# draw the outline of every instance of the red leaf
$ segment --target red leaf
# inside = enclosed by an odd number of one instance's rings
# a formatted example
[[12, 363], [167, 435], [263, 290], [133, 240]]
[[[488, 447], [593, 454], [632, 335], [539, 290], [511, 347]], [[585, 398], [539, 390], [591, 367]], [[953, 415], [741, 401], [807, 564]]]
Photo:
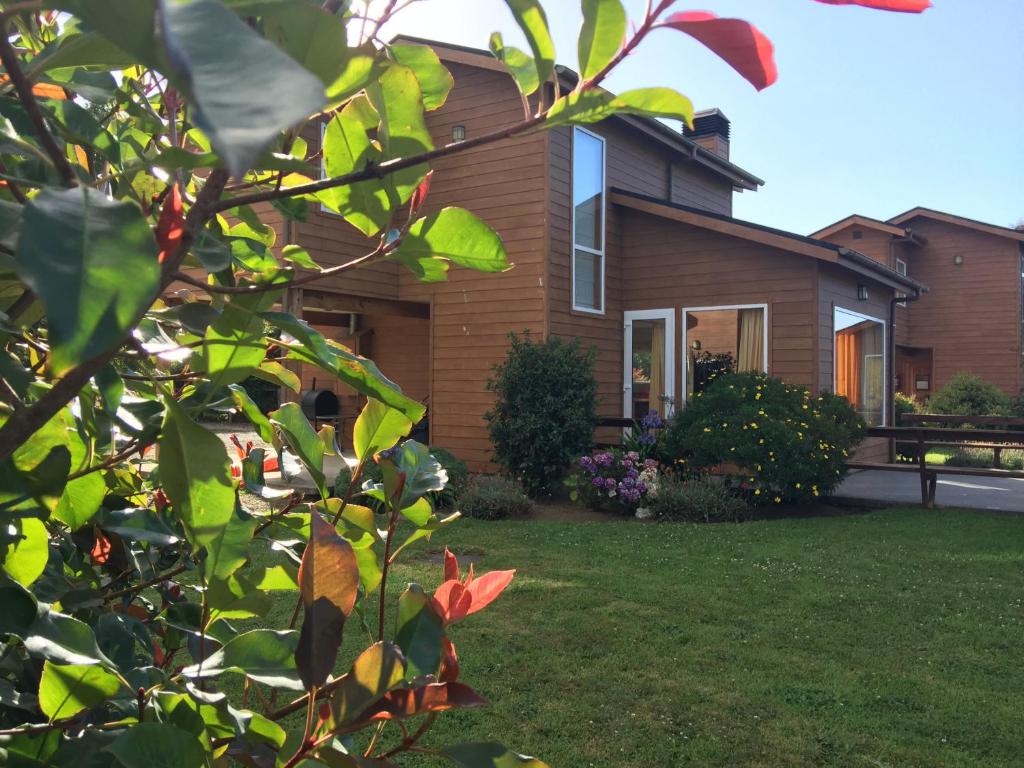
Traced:
[[90, 555], [90, 560], [92, 565], [101, 565], [108, 562], [112, 548], [111, 542], [99, 529], [95, 529], [95, 534], [94, 543]]
[[817, 2], [833, 5], [856, 5], [868, 8], [889, 11], [912, 13], [920, 13], [932, 6], [931, 0], [817, 0]]
[[169, 504], [169, 500], [162, 488], [156, 490], [154, 494], [154, 507], [158, 513], [162, 513]]
[[410, 210], [414, 212], [418, 211], [425, 201], [431, 185], [433, 171], [431, 170], [426, 175], [414, 192], [410, 201]]
[[469, 612], [472, 598], [469, 591], [463, 583], [456, 580], [450, 580], [443, 583], [434, 594], [435, 606], [439, 614], [443, 619], [445, 624], [455, 623], [465, 617]]
[[391, 691], [383, 696], [381, 700], [366, 712], [361, 719], [378, 720], [399, 719], [432, 712], [438, 712], [448, 710], [485, 706], [488, 702], [469, 687], [460, 683], [449, 682], [445, 683], [433, 683], [410, 689], [404, 688]]
[[153, 642], [154, 660], [154, 664], [157, 666], [162, 666], [164, 662], [165, 658], [163, 651], [158, 642]]
[[484, 608], [496, 599], [512, 580], [515, 574], [515, 569], [505, 571], [493, 571], [487, 573], [468, 584], [467, 589], [471, 596], [471, 600], [467, 615], [472, 614]]
[[162, 263], [178, 246], [184, 233], [184, 217], [182, 207], [182, 200], [178, 185], [175, 182], [164, 201], [156, 228], [156, 239], [159, 247], [158, 262]]
[[446, 547], [444, 553], [444, 581], [459, 580], [459, 564], [456, 556]]
[[659, 25], [675, 29], [691, 36], [710, 49], [731, 66], [757, 89], [762, 90], [775, 82], [777, 78], [777, 70], [773, 56], [773, 46], [769, 39], [753, 25], [740, 19], [720, 18], [712, 13], [704, 11], [690, 11], [673, 14]]
[[453, 682], [457, 680], [460, 670], [458, 659], [454, 645], [445, 634], [442, 639], [442, 662], [438, 678], [439, 682]]

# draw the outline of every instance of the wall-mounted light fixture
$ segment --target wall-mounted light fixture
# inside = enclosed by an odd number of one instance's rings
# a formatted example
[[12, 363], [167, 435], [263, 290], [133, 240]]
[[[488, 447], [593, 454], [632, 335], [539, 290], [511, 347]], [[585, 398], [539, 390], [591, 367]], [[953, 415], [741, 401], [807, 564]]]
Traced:
[[964, 258], [962, 254], [956, 254], [953, 259], [955, 266], [962, 266], [964, 262]]
[[862, 301], [866, 301], [869, 299], [869, 295], [867, 286], [863, 284], [858, 284], [857, 291], [857, 296], [858, 300]]
[[464, 141], [466, 137], [466, 130], [464, 125], [454, 125], [452, 131], [452, 141], [455, 143]]

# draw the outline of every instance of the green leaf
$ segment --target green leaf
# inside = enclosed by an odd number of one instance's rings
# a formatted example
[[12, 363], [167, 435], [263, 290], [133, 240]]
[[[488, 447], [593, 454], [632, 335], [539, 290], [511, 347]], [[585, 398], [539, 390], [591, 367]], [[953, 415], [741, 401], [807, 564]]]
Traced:
[[130, 541], [148, 542], [158, 547], [168, 546], [179, 542], [179, 536], [169, 526], [161, 514], [149, 508], [130, 508], [118, 510], [111, 510], [103, 508], [94, 521], [103, 531], [115, 534]]
[[395, 640], [402, 650], [407, 662], [406, 679], [412, 679], [421, 675], [436, 675], [441, 662], [443, 633], [443, 623], [441, 618], [433, 607], [433, 599], [417, 584], [410, 584], [399, 598]]
[[48, 559], [49, 543], [47, 530], [42, 521], [35, 517], [17, 518], [6, 526], [9, 530], [3, 535], [8, 541], [2, 564], [3, 571], [17, 582], [27, 587], [34, 583], [43, 573]]
[[265, 361], [256, 369], [252, 373], [253, 376], [262, 380], [284, 387], [296, 393], [301, 392], [301, 383], [297, 375], [293, 372], [287, 369], [280, 363], [273, 361]]
[[341, 678], [333, 698], [335, 723], [340, 727], [357, 721], [360, 715], [387, 693], [405, 680], [405, 660], [398, 646], [388, 642], [377, 642], [362, 652], [355, 661], [350, 671]]
[[[393, 64], [385, 70], [376, 83], [367, 89], [368, 96], [380, 117], [378, 136], [381, 146], [383, 160], [410, 157], [432, 150], [433, 143], [425, 122], [423, 97], [416, 74], [409, 67]], [[389, 174], [386, 180], [396, 197], [395, 205], [407, 202], [429, 169], [428, 164], [424, 163]]]
[[548, 127], [564, 124], [580, 124], [597, 122], [615, 114], [639, 114], [654, 117], [665, 117], [679, 119], [690, 125], [693, 118], [693, 106], [688, 98], [669, 88], [656, 87], [631, 90], [617, 95], [601, 90], [575, 91], [560, 98], [551, 108], [546, 123]]
[[442, 490], [447, 482], [447, 472], [430, 453], [428, 448], [414, 440], [405, 440], [396, 448], [381, 458], [380, 463], [384, 476], [384, 490], [389, 496], [393, 496], [397, 484], [392, 481], [390, 475], [400, 475], [404, 478], [401, 484], [401, 495], [395, 502], [395, 506], [403, 510], [411, 507], [423, 496], [430, 492]]
[[270, 422], [280, 429], [285, 441], [309, 472], [322, 497], [327, 497], [323, 467], [323, 445], [298, 403], [289, 402], [270, 414]]
[[44, 189], [26, 205], [16, 255], [19, 275], [45, 303], [51, 348], [50, 367], [59, 374], [85, 360], [109, 351], [121, 341], [155, 297], [160, 283], [156, 243], [142, 214], [134, 204], [115, 201], [92, 189], [82, 187], [65, 190]]
[[126, 768], [200, 768], [207, 764], [202, 746], [195, 735], [169, 724], [150, 722], [142, 722], [127, 729], [106, 749]]
[[262, 412], [243, 387], [238, 384], [232, 384], [228, 387], [232, 394], [232, 398], [238, 408], [246, 417], [254, 427], [261, 440], [269, 444], [273, 442], [274, 434], [273, 426], [268, 419]]
[[232, 515], [218, 533], [206, 543], [207, 555], [201, 564], [204, 576], [208, 579], [226, 579], [246, 562], [257, 523], [257, 519], [250, 517], [243, 518], [236, 513]]
[[[69, 529], [76, 530], [91, 520], [98, 510], [106, 493], [106, 486], [101, 472], [93, 472], [68, 482], [53, 513], [54, 517], [67, 525]], [[71, 457], [70, 472], [77, 472], [88, 468], [91, 459], [90, 452], [78, 432], [69, 414], [65, 411], [66, 434]], [[123, 393], [123, 383], [114, 371], [115, 383], [109, 384], [116, 392], [110, 393], [104, 398], [113, 408], [104, 408], [109, 413], [115, 413], [120, 402], [120, 394], [116, 393], [118, 383]], [[111, 366], [106, 366], [104, 370], [113, 370]], [[104, 377], [97, 376], [97, 383]]]
[[337, 533], [333, 526], [323, 520], [319, 513], [315, 511], [311, 515], [311, 535], [304, 551], [298, 575], [300, 595], [304, 609], [304, 618], [296, 654], [296, 662], [299, 674], [307, 690], [323, 685], [333, 668], [342, 639], [344, 626], [354, 607], [360, 582], [358, 565], [351, 544]]
[[161, 61], [160, 50], [155, 41], [156, 22], [155, 15], [157, 0], [55, 0], [47, 5], [68, 11], [132, 56], [135, 61], [159, 68]]
[[367, 461], [382, 451], [392, 447], [412, 429], [412, 422], [406, 415], [373, 398], [369, 398], [357, 419], [353, 431], [353, 444], [356, 456], [361, 461]]
[[503, 38], [499, 32], [493, 32], [490, 38], [489, 46], [493, 55], [505, 65], [521, 93], [528, 96], [533, 93], [539, 88], [540, 82], [538, 77], [536, 64], [532, 58], [518, 48], [504, 45]]
[[263, 341], [264, 321], [257, 313], [270, 309], [280, 297], [282, 290], [270, 290], [251, 294], [236, 295], [224, 308], [221, 314], [206, 330], [202, 350], [202, 362], [213, 390], [242, 381], [250, 376], [252, 372], [264, 359], [267, 349]]
[[529, 42], [536, 64], [538, 78], [540, 82], [546, 81], [553, 71], [555, 62], [555, 51], [554, 44], [549, 31], [545, 13], [539, 0], [505, 0], [517, 23]]
[[510, 750], [502, 744], [494, 742], [485, 743], [469, 743], [450, 746], [442, 750], [443, 754], [447, 757], [459, 768], [548, 768], [547, 764], [537, 758], [521, 755]]
[[582, 0], [583, 22], [578, 41], [579, 70], [582, 78], [587, 79], [599, 73], [613, 58], [621, 47], [626, 33], [627, 23], [627, 16], [620, 0]]
[[424, 107], [429, 112], [443, 106], [454, 83], [451, 73], [441, 62], [433, 48], [423, 45], [394, 44], [388, 50], [398, 63], [413, 70], [420, 85]]
[[192, 421], [173, 398], [165, 398], [166, 414], [159, 442], [159, 473], [164, 485], [164, 489], [193, 544], [206, 545], [220, 535], [232, 516], [235, 504], [235, 490], [230, 474], [230, 462], [223, 442], [215, 435]]
[[100, 650], [93, 630], [84, 622], [53, 610], [49, 604], [38, 603], [36, 619], [26, 628], [13, 627], [8, 630], [22, 639], [27, 650], [33, 655], [60, 664], [83, 665], [101, 664], [108, 668], [113, 668], [113, 664]]
[[419, 421], [425, 413], [425, 406], [403, 395], [399, 387], [384, 376], [372, 361], [355, 354], [336, 342], [329, 342], [318, 332], [306, 323], [287, 313], [275, 312], [266, 312], [261, 315], [273, 325], [281, 329], [298, 343], [293, 344], [284, 338], [289, 350], [288, 359], [302, 361], [319, 367], [335, 376], [344, 383], [368, 397], [378, 399], [403, 413], [414, 422]]
[[[321, 108], [326, 100], [323, 83], [272, 43], [259, 35], [237, 16], [215, 0], [194, 0], [188, 4], [172, 3], [163, 6], [163, 41], [183, 88], [190, 93], [198, 111], [196, 120], [233, 176], [239, 177], [255, 163], [261, 154], [278, 134]], [[230, 66], [225, 66], [225, 51], [231, 52]]]
[[225, 580], [214, 579], [209, 583], [206, 595], [209, 608], [211, 623], [221, 619], [245, 619], [265, 616], [273, 606], [273, 601], [270, 595], [258, 588], [258, 584], [244, 574], [235, 573]]
[[[390, 206], [383, 182], [378, 179], [369, 179], [352, 184], [335, 187], [319, 192], [317, 196], [328, 208], [340, 214], [351, 224], [369, 237], [378, 233], [390, 220]], [[366, 130], [358, 119], [346, 109], [332, 119], [324, 129], [323, 148], [325, 173], [330, 177], [343, 176], [379, 161], [380, 153], [370, 142]]]
[[93, 708], [115, 695], [121, 686], [117, 677], [101, 667], [94, 665], [60, 665], [45, 661], [39, 687], [39, 703], [41, 711], [52, 721], [73, 716], [84, 710]]
[[483, 272], [502, 272], [511, 268], [502, 240], [487, 224], [466, 209], [449, 207], [414, 222], [392, 257], [406, 265], [440, 259], [450, 261], [461, 266]]
[[118, 70], [129, 67], [135, 62], [131, 56], [111, 42], [109, 38], [95, 32], [84, 32], [71, 27], [57, 40], [45, 48], [26, 71], [27, 78], [35, 80], [46, 71], [63, 68], [81, 68]]
[[304, 690], [296, 671], [294, 655], [298, 640], [298, 633], [292, 630], [278, 631], [267, 629], [257, 629], [239, 635], [212, 654], [201, 664], [194, 664], [183, 669], [181, 674], [191, 678], [215, 677], [227, 672], [244, 675], [257, 682], [290, 690]]
[[319, 78], [325, 88], [330, 88], [345, 71], [349, 56], [344, 19], [308, 2], [284, 3], [281, 8], [265, 14], [263, 22], [263, 31], [267, 38], [275, 42], [293, 59]]
[[300, 267], [314, 271], [322, 271], [322, 269], [312, 258], [307, 250], [297, 245], [286, 245], [282, 251], [282, 258], [295, 264]]

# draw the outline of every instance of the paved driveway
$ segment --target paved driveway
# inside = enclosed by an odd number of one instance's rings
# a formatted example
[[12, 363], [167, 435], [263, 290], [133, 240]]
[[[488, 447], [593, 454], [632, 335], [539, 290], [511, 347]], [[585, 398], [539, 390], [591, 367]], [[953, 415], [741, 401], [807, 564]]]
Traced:
[[[942, 506], [1020, 512], [1024, 512], [1024, 479], [963, 477], [952, 475], [939, 475], [936, 493], [936, 504]], [[910, 473], [868, 470], [851, 473], [835, 493], [836, 497], [897, 503], [920, 504], [921, 498], [919, 474]]]

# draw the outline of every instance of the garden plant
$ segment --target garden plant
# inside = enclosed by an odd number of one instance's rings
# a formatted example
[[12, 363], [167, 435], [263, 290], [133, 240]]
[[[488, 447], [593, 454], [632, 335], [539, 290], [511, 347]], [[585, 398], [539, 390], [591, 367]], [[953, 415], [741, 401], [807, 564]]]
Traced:
[[[494, 742], [436, 743], [430, 730], [443, 713], [486, 703], [466, 682], [473, 661], [456, 656], [454, 625], [494, 601], [513, 573], [465, 574], [450, 555], [434, 591], [412, 583], [398, 595], [387, 577], [396, 559], [453, 520], [436, 514], [426, 496], [444, 488], [444, 474], [424, 446], [404, 438], [425, 408], [400, 392], [369, 360], [328, 339], [290, 312], [294, 289], [381, 261], [395, 262], [423, 281], [444, 280], [450, 265], [494, 273], [510, 268], [500, 237], [468, 210], [430, 205], [431, 162], [522, 134], [629, 112], [691, 121], [691, 102], [668, 88], [643, 88], [613, 95], [601, 88], [609, 73], [652, 33], [689, 35], [722, 56], [759, 89], [776, 79], [769, 43], [747, 23], [702, 12], [671, 13], [671, 0], [652, 2], [630, 26], [619, 0], [584, 0], [577, 83], [566, 91], [553, 78], [555, 50], [539, 0], [507, 0], [508, 10], [528, 42], [529, 54], [492, 37], [491, 48], [522, 91], [523, 119], [459, 143], [434, 146], [424, 116], [445, 103], [453, 78], [429, 47], [382, 42], [381, 29], [407, 3], [328, 0], [22, 0], [3, 3], [0, 171], [0, 567], [0, 748], [6, 765], [206, 766], [210, 765], [386, 767], [417, 755], [466, 768], [544, 765]], [[265, 416], [241, 386], [252, 375], [297, 392], [296, 364], [313, 365], [368, 398], [353, 431], [357, 464], [346, 487], [329, 493], [322, 462], [334, 436], [317, 434], [293, 401]], [[298, 455], [318, 489], [314, 500], [278, 499], [269, 511], [249, 503], [255, 494], [270, 496], [251, 465], [234, 478], [225, 444], [196, 420], [210, 408], [230, 405], [243, 412], [262, 439]], [[281, 242], [259, 216], [272, 209], [289, 222], [303, 217], [311, 204], [331, 209], [368, 238], [364, 255], [326, 268], [293, 242]], [[380, 515], [351, 500], [371, 463], [381, 476], [368, 490], [385, 508]], [[818, 0], [899, 10], [922, 11], [928, 0]], [[290, 622], [253, 628], [275, 599], [294, 603]], [[323, 151], [302, 139], [302, 127], [324, 123]], [[343, 634], [366, 639], [358, 653], [339, 657]], [[185, 284], [197, 299], [173, 304], [163, 298]], [[258, 545], [275, 555], [272, 564], [253, 562]]]
[[845, 464], [863, 435], [864, 425], [846, 398], [827, 392], [814, 396], [806, 389], [763, 374], [738, 373], [720, 376], [672, 420], [664, 439], [664, 461], [678, 471], [697, 472], [724, 470], [747, 488], [757, 502], [809, 501], [828, 493], [839, 485], [846, 471]]

